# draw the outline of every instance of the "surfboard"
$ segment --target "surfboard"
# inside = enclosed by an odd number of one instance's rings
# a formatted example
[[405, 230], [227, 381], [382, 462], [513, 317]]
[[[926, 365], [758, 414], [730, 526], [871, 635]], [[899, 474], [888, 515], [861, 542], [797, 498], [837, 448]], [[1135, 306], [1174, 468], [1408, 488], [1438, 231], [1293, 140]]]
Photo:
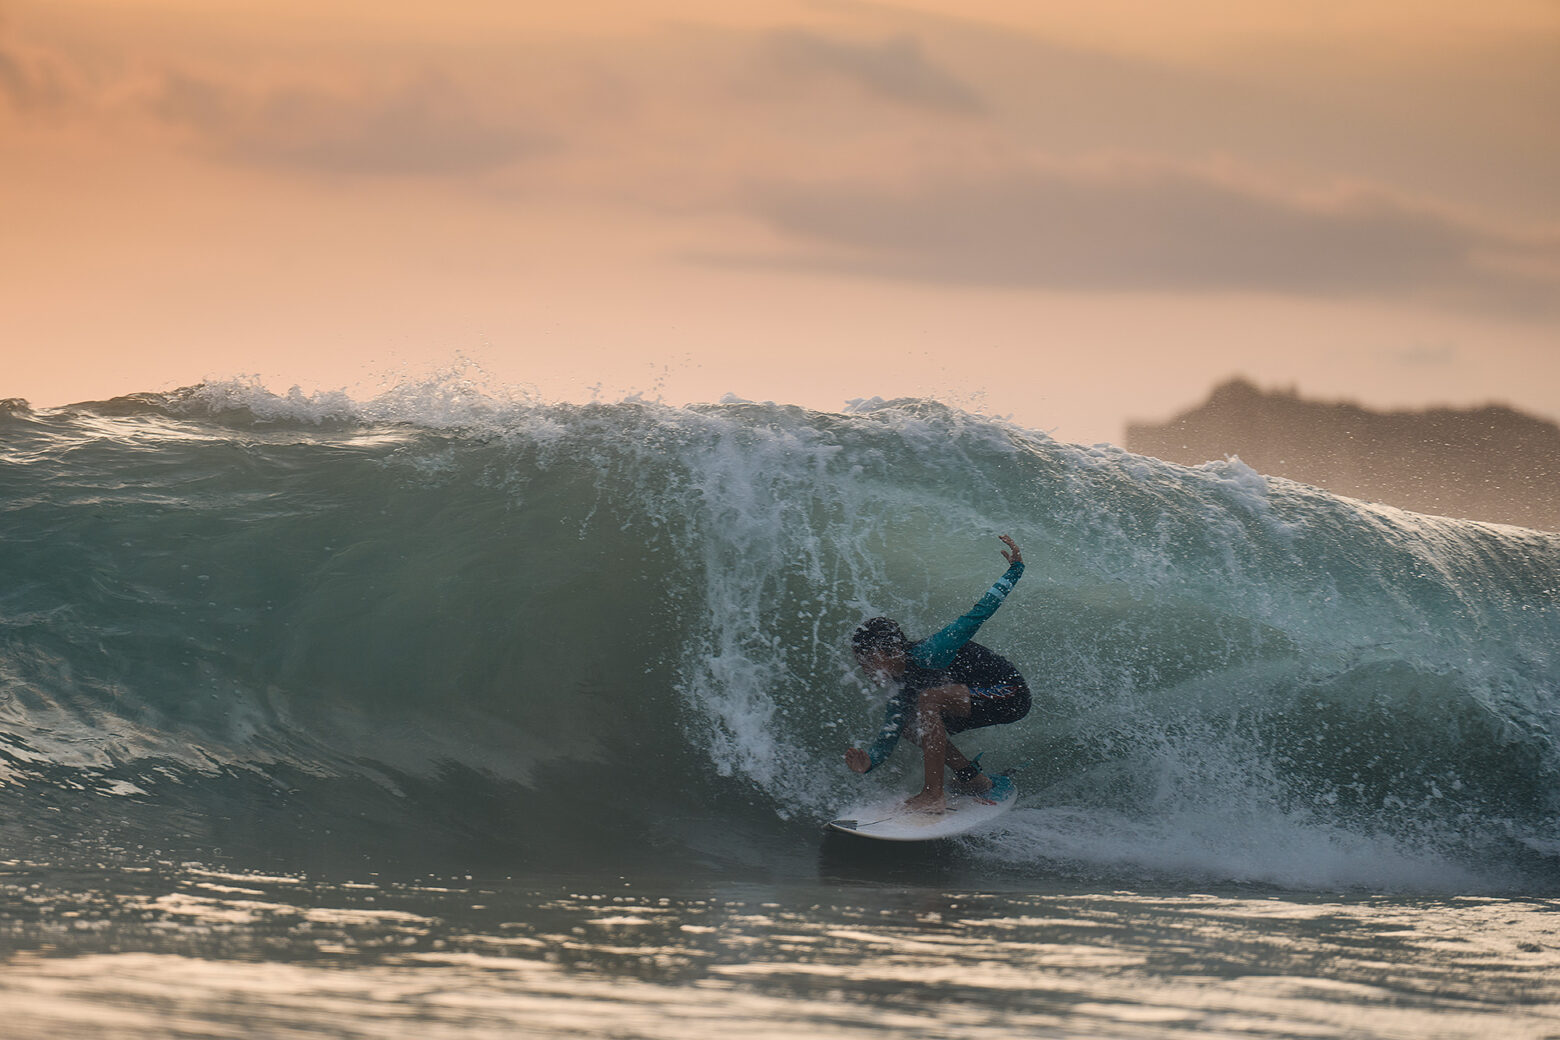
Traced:
[[841, 816], [828, 824], [829, 829], [873, 839], [904, 842], [925, 841], [951, 837], [969, 832], [1000, 817], [1016, 803], [1017, 791], [1010, 777], [993, 777], [995, 783], [991, 790], [980, 795], [946, 794], [946, 810], [931, 812], [906, 808], [902, 797], [847, 810]]

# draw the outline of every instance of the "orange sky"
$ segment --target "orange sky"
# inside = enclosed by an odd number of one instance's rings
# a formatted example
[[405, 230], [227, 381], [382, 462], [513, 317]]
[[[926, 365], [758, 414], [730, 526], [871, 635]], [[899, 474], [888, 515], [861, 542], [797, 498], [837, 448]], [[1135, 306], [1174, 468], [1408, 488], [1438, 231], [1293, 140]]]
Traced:
[[468, 357], [499, 383], [527, 383], [556, 398], [647, 392], [677, 402], [736, 395], [833, 409], [852, 397], [916, 394], [982, 407], [1072, 440], [1119, 440], [1126, 419], [1165, 417], [1231, 374], [1381, 406], [1498, 401], [1560, 417], [1560, 3], [1544, 2], [1214, 2], [1041, 5], [1004, 0], [867, 3], [580, 2], [540, 16], [494, 0], [396, 4], [241, 0], [30, 0], [0, 4], [0, 334], [6, 338], [1, 393], [48, 405], [255, 373], [276, 386], [371, 391], [389, 381]]

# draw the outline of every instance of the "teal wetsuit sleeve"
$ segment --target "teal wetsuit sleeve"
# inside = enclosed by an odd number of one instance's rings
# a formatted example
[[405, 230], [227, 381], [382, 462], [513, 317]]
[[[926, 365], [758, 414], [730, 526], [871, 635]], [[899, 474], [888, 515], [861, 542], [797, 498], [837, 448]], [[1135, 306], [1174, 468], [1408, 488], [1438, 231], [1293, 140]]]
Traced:
[[869, 768], [875, 768], [888, 758], [897, 744], [907, 715], [907, 707], [898, 695], [890, 699], [885, 710], [883, 723], [876, 738], [867, 751], [871, 764]]
[[1013, 562], [1006, 571], [968, 612], [933, 635], [911, 647], [909, 653], [916, 663], [928, 668], [946, 668], [951, 664], [958, 651], [973, 637], [980, 626], [996, 612], [1024, 572], [1023, 562]]

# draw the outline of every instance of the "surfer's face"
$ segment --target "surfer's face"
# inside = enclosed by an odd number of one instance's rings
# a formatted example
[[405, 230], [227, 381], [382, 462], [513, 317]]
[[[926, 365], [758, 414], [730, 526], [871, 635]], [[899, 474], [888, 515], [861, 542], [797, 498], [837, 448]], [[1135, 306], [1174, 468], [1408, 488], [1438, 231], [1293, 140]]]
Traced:
[[865, 671], [879, 683], [886, 683], [899, 679], [906, 671], [907, 659], [903, 649], [879, 649], [858, 655], [858, 660]]

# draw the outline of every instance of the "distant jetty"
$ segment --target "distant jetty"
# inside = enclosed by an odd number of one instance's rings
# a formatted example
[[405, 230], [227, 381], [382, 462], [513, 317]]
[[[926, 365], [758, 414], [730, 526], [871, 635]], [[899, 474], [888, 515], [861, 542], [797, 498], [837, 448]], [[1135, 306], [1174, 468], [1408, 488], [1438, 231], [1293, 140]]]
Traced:
[[1439, 408], [1422, 411], [1376, 412], [1351, 403], [1304, 400], [1294, 391], [1264, 391], [1242, 378], [1219, 385], [1204, 404], [1162, 423], [1129, 423], [1126, 438], [1129, 451], [1191, 466], [1235, 454], [1259, 472], [1317, 486], [1341, 495], [1385, 503], [1417, 512], [1502, 523], [1554, 531], [1560, 529], [1560, 426], [1498, 404], [1468, 409]]

